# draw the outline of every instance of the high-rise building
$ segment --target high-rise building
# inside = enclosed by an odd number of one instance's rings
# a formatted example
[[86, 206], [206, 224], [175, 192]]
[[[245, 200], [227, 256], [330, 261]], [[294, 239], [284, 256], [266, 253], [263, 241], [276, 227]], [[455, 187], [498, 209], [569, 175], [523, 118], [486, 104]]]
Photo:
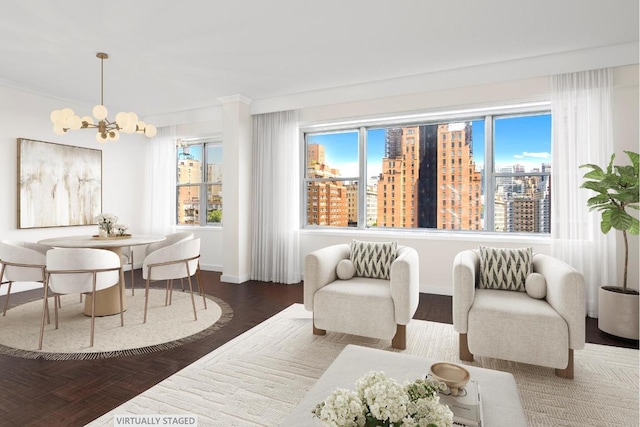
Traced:
[[[346, 227], [349, 223], [347, 188], [342, 181], [324, 181], [320, 182], [309, 182], [307, 190], [307, 220], [309, 225], [316, 225]], [[307, 147], [307, 176], [310, 178], [330, 178], [339, 177], [340, 173], [338, 169], [333, 169], [325, 164], [325, 153], [324, 146], [320, 144], [309, 144]]]
[[[178, 224], [199, 224], [200, 187], [196, 185], [192, 186], [186, 185], [178, 187], [177, 198], [178, 209], [177, 207]], [[185, 149], [178, 160], [178, 175], [177, 180], [178, 184], [200, 183], [202, 179], [202, 165], [201, 161], [188, 154]]]
[[417, 184], [419, 173], [420, 159], [419, 154], [419, 126], [400, 128], [388, 128], [386, 132], [385, 147], [386, 156], [382, 160], [382, 172], [379, 178], [377, 192], [378, 196], [377, 211], [378, 226], [387, 227], [397, 227], [408, 228], [417, 227], [418, 212], [417, 199]]
[[472, 137], [472, 128], [470, 122], [438, 124], [437, 145], [437, 156], [441, 165], [437, 178], [437, 188], [439, 192], [437, 212], [439, 213], [437, 225], [439, 229], [482, 230], [482, 182], [481, 173], [476, 170], [473, 154]]
[[481, 173], [476, 170], [473, 155], [470, 123], [443, 124], [386, 129], [385, 149], [386, 157], [382, 159], [382, 171], [378, 184], [378, 225], [388, 227], [424, 227], [428, 228], [482, 230], [482, 187]]
[[378, 177], [373, 177], [375, 178], [370, 179], [367, 185], [366, 196], [366, 225], [370, 227], [378, 225], [377, 218], [377, 201], [378, 203], [377, 187]]

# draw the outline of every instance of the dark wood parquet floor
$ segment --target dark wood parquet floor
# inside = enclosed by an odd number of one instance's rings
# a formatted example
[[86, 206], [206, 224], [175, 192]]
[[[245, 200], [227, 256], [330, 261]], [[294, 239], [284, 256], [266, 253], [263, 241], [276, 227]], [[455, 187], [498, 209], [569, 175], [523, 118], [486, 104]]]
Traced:
[[[198, 341], [173, 349], [151, 354], [90, 361], [56, 361], [32, 360], [0, 355], [0, 426], [82, 426], [147, 389], [225, 343], [294, 303], [302, 303], [302, 285], [285, 285], [252, 281], [240, 285], [221, 282], [219, 273], [202, 271], [206, 292], [226, 301], [234, 310], [233, 319], [219, 331]], [[451, 297], [437, 295], [421, 294], [419, 307], [414, 318], [445, 323], [452, 323]], [[587, 319], [587, 342], [634, 348], [638, 349], [638, 341], [621, 340], [599, 331], [595, 319]], [[36, 290], [17, 294], [10, 299], [12, 306], [38, 297], [40, 291]], [[143, 287], [140, 270], [136, 270], [136, 287]], [[4, 305], [4, 297], [0, 297], [0, 304]]]

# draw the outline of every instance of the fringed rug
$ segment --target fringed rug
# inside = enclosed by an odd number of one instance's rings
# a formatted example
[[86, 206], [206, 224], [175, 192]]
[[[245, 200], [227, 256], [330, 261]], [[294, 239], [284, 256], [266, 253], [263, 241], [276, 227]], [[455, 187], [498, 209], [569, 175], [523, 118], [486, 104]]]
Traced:
[[63, 360], [85, 360], [126, 356], [154, 352], [177, 347], [217, 331], [229, 322], [233, 316], [233, 311], [229, 305], [218, 298], [207, 296], [207, 307], [205, 311], [202, 297], [194, 293], [198, 321], [194, 320], [193, 309], [189, 293], [174, 288], [171, 305], [165, 306], [165, 289], [150, 289], [147, 323], [143, 323], [144, 291], [140, 288], [133, 297], [127, 292], [127, 309], [124, 314], [124, 327], [120, 327], [120, 315], [96, 317], [94, 346], [90, 348], [90, 317], [83, 314], [84, 302], [80, 302], [78, 295], [62, 295], [59, 311], [59, 328], [55, 330], [53, 304], [50, 298], [50, 324], [45, 324], [43, 347], [39, 352], [38, 347], [42, 308], [42, 299], [23, 304], [8, 310], [5, 317], [0, 317], [0, 354], [32, 359]]
[[[346, 345], [353, 344], [393, 351], [389, 342], [329, 332], [324, 336], [312, 336], [311, 314], [305, 311], [302, 305], [295, 304], [219, 348], [148, 390], [89, 424], [93, 426], [113, 426], [116, 415], [151, 415], [170, 414], [197, 415], [199, 426], [278, 426], [293, 409]], [[638, 426], [638, 351], [586, 343], [586, 349], [575, 352], [575, 379], [571, 380], [555, 377], [553, 369], [481, 357], [470, 363], [460, 361], [457, 356], [457, 337], [452, 325], [415, 320], [408, 326], [407, 354], [510, 372], [514, 375], [524, 409], [530, 426]], [[311, 417], [309, 425], [319, 425]]]

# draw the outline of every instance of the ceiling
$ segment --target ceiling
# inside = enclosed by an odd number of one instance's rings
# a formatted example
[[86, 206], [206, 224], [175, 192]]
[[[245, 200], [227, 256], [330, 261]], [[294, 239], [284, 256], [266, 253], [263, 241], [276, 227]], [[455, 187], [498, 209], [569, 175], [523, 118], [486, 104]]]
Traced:
[[33, 0], [4, 2], [0, 19], [0, 84], [91, 105], [100, 101], [100, 62], [95, 53], [106, 52], [111, 57], [104, 62], [104, 104], [113, 111], [118, 108], [136, 112], [143, 117], [217, 106], [221, 97], [239, 94], [255, 101], [353, 85], [570, 52], [639, 42], [638, 0], [412, 0], [267, 0], [188, 0], [174, 1], [142, 0]]

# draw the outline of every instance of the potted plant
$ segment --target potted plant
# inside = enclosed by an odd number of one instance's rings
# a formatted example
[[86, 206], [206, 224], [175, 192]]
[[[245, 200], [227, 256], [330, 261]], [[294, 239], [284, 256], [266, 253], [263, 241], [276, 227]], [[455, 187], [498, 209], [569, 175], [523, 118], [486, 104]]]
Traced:
[[629, 253], [628, 240], [628, 234], [639, 235], [639, 220], [627, 212], [628, 208], [639, 210], [639, 154], [629, 151], [625, 151], [631, 161], [631, 165], [614, 165], [615, 154], [612, 155], [606, 171], [594, 164], [587, 164], [580, 166], [591, 170], [583, 176], [587, 180], [580, 187], [595, 191], [596, 195], [587, 200], [590, 210], [596, 210], [601, 212], [601, 231], [606, 234], [612, 229], [622, 231], [625, 249], [623, 286], [602, 286], [599, 290], [599, 302], [598, 327], [603, 331], [620, 337], [638, 340], [639, 336], [639, 291], [627, 287]]

